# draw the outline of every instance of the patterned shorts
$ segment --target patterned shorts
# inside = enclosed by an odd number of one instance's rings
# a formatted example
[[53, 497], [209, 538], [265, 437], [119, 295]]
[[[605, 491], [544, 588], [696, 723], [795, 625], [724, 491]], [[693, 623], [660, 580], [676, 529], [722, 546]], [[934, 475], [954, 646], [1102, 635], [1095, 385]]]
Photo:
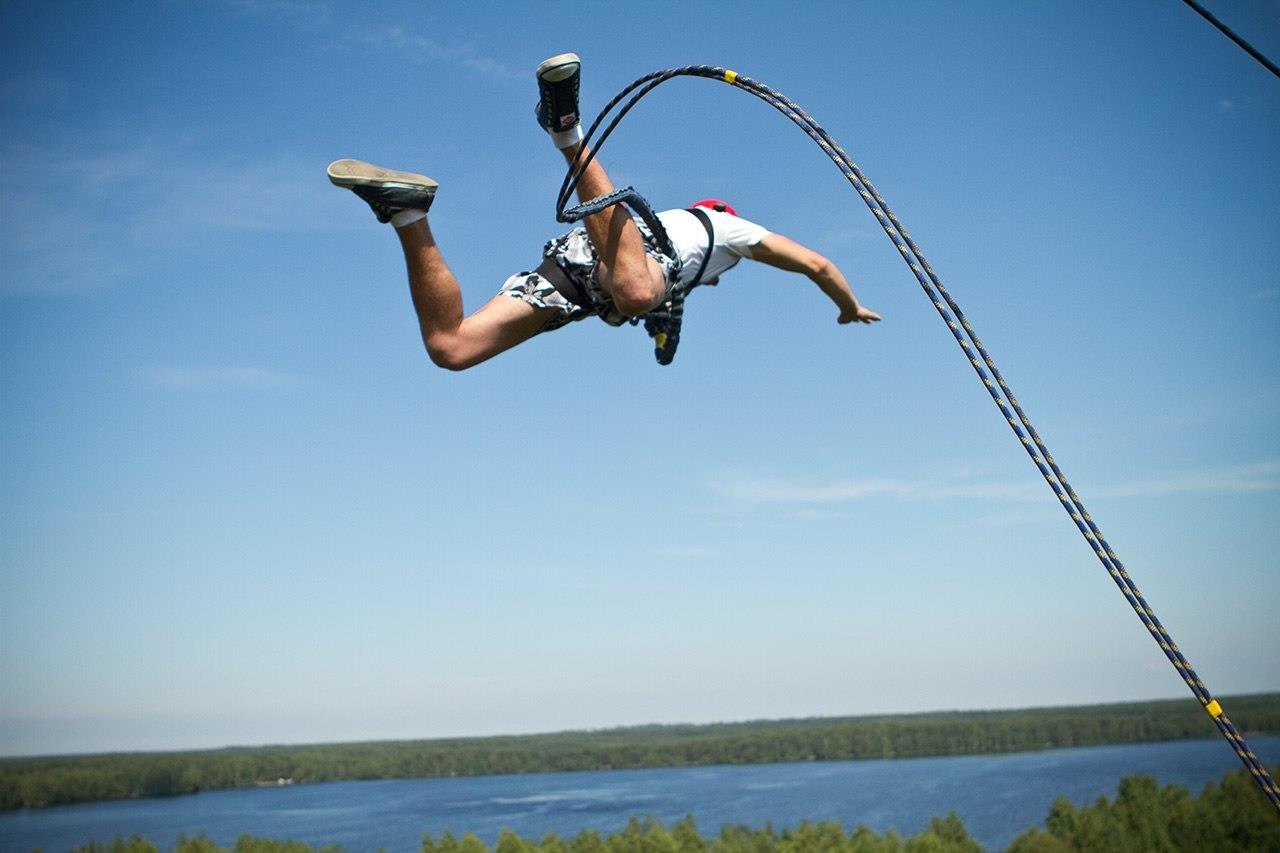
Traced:
[[[590, 307], [579, 306], [559, 292], [551, 282], [536, 272], [524, 271], [508, 277], [499, 293], [524, 301], [536, 309], [556, 309], [555, 313], [541, 331], [547, 332], [591, 316], [598, 316], [610, 325], [621, 325], [629, 319], [617, 311], [609, 295], [596, 280], [597, 252], [588, 238], [584, 227], [580, 226], [547, 242], [543, 251], [543, 258], [554, 263], [578, 292], [586, 294], [591, 303]], [[655, 244], [655, 240], [648, 226], [637, 217], [633, 218], [645, 241], [646, 253], [657, 261], [663, 270], [668, 295], [680, 275], [680, 261], [663, 253]]]

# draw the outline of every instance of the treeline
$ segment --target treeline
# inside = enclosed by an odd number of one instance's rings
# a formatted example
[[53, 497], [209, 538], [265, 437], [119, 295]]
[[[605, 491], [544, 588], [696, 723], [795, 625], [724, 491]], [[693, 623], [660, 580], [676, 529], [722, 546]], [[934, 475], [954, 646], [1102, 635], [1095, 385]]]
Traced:
[[[1280, 850], [1280, 823], [1274, 809], [1247, 773], [1242, 770], [1229, 773], [1221, 784], [1210, 783], [1197, 798], [1180, 786], [1161, 787], [1149, 776], [1125, 777], [1114, 800], [1102, 797], [1091, 805], [1079, 809], [1063, 797], [1055, 801], [1042, 827], [1029, 829], [1012, 842], [1007, 853], [1074, 853], [1078, 851], [1162, 851], [1187, 853]], [[953, 813], [944, 818], [934, 817], [925, 831], [904, 839], [892, 831], [880, 834], [861, 826], [848, 832], [839, 822], [810, 823], [783, 830], [726, 825], [716, 837], [703, 838], [690, 816], [668, 827], [654, 821], [633, 818], [625, 829], [606, 835], [586, 830], [566, 840], [550, 832], [539, 840], [526, 839], [504, 829], [492, 849], [472, 833], [459, 837], [447, 832], [437, 839], [424, 836], [421, 853], [582, 853], [979, 853], [981, 846], [970, 836], [961, 819]], [[230, 848], [236, 853], [311, 853], [313, 848], [303, 843], [256, 839], [245, 834]], [[74, 853], [158, 853], [158, 847], [140, 838], [77, 847]], [[174, 853], [228, 853], [203, 836], [179, 840]], [[324, 847], [321, 853], [333, 853], [341, 848]]]
[[[296, 841], [256, 838], [247, 834], [240, 836], [231, 848], [219, 846], [203, 834], [192, 838], [180, 836], [177, 843], [172, 849], [176, 853], [265, 853], [343, 853], [343, 847], [329, 845], [317, 848], [303, 842]], [[71, 853], [159, 853], [159, 848], [151, 842], [138, 836], [126, 839], [119, 837], [109, 843], [93, 842], [73, 849]]]
[[[1217, 729], [1197, 703], [1189, 699], [1112, 705], [1004, 711], [807, 719], [704, 725], [651, 726], [540, 735], [245, 748], [173, 753], [137, 753], [0, 760], [0, 808], [38, 807], [99, 800], [161, 796], [252, 786], [282, 778], [300, 782], [487, 775], [536, 772], [975, 754], [1128, 742], [1143, 742], [1217, 737]], [[1280, 694], [1232, 697], [1222, 701], [1238, 728], [1247, 732], [1280, 732]]]

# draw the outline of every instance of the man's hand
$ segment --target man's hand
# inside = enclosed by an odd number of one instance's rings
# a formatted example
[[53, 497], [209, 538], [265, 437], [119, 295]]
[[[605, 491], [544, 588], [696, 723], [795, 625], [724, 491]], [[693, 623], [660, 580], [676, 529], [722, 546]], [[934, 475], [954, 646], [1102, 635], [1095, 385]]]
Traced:
[[823, 292], [839, 309], [838, 324], [858, 323], [869, 324], [881, 320], [880, 315], [860, 305], [845, 278], [835, 264], [818, 253], [779, 234], [772, 233], [750, 248], [750, 258], [780, 269], [804, 274], [818, 285]]
[[838, 317], [837, 322], [842, 325], [855, 322], [867, 324], [880, 321], [882, 317], [877, 313], [861, 306], [857, 306], [854, 310], [843, 310]]

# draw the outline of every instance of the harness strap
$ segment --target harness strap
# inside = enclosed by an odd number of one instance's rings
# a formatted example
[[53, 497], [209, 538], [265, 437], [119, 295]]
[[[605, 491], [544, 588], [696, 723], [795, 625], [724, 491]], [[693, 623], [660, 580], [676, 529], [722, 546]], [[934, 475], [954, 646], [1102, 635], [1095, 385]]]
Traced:
[[[654, 342], [654, 355], [659, 364], [668, 366], [674, 358], [679, 341], [683, 317], [684, 300], [689, 292], [701, 283], [715, 246], [714, 230], [708, 215], [700, 208], [685, 209], [700, 221], [707, 233], [707, 246], [696, 273], [689, 283], [683, 285], [678, 280], [673, 284], [669, 299], [643, 317], [645, 329]], [[562, 266], [560, 270], [572, 293], [561, 292], [568, 299], [583, 308], [591, 308], [589, 295]], [[615, 311], [598, 315], [609, 325], [637, 324], [642, 320], [638, 317], [628, 318]], [[672, 247], [671, 257], [679, 259]]]
[[702, 277], [705, 271], [714, 248], [714, 231], [709, 217], [702, 208], [687, 208], [687, 211], [699, 219], [706, 231], [708, 240], [707, 249], [696, 274], [685, 289], [689, 290], [701, 283]]
[[685, 300], [688, 294], [701, 283], [715, 245], [714, 231], [709, 216], [699, 208], [687, 208], [702, 224], [707, 234], [707, 247], [695, 276], [688, 284], [674, 283], [669, 300], [645, 316], [645, 330], [653, 340], [655, 357], [660, 365], [669, 365], [674, 358], [680, 337]]

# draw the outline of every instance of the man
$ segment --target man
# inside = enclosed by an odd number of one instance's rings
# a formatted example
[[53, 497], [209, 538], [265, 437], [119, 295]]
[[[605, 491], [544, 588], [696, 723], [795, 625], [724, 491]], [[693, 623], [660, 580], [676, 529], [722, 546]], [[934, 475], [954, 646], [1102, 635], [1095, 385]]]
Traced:
[[[589, 316], [599, 316], [614, 325], [660, 311], [698, 279], [710, 284], [744, 257], [809, 277], [839, 309], [837, 323], [872, 323], [881, 317], [860, 304], [837, 267], [815, 251], [736, 216], [732, 207], [713, 199], [697, 203], [707, 224], [685, 209], [658, 213], [678, 257], [670, 257], [659, 248], [648, 227], [619, 204], [587, 217], [581, 226], [547, 243], [539, 267], [509, 277], [498, 294], [472, 315], [464, 315], [461, 291], [430, 231], [427, 218], [438, 184], [423, 175], [388, 170], [360, 161], [343, 159], [330, 164], [327, 174], [335, 185], [352, 190], [372, 207], [379, 221], [392, 223], [404, 249], [412, 298], [428, 355], [438, 367], [463, 371], [541, 333]], [[536, 119], [571, 165], [587, 155], [578, 113], [580, 60], [569, 52], [546, 59], [536, 70], [540, 93]], [[597, 158], [583, 171], [576, 191], [585, 202], [616, 189]], [[663, 348], [660, 329], [650, 329]]]

